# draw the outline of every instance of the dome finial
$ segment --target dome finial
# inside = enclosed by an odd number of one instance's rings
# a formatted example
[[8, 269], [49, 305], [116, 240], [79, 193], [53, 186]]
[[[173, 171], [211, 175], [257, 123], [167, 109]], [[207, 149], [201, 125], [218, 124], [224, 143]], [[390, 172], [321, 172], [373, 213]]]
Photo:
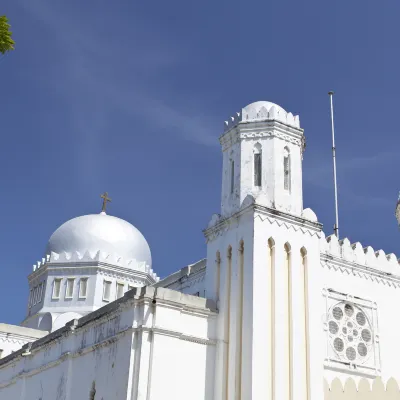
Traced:
[[103, 200], [102, 209], [102, 213], [106, 213], [106, 210], [107, 202], [111, 202], [112, 201], [111, 198], [108, 197], [108, 192], [105, 192], [101, 195], [100, 196]]

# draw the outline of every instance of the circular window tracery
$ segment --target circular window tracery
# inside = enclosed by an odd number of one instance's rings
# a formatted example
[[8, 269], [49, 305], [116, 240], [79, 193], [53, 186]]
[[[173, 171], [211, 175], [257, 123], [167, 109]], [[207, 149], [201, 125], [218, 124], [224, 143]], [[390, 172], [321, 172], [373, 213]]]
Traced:
[[332, 346], [339, 359], [349, 362], [357, 362], [361, 364], [367, 361], [372, 352], [372, 329], [367, 317], [363, 310], [357, 306], [349, 302], [343, 301], [333, 306], [330, 310], [328, 317], [328, 328], [330, 340]]

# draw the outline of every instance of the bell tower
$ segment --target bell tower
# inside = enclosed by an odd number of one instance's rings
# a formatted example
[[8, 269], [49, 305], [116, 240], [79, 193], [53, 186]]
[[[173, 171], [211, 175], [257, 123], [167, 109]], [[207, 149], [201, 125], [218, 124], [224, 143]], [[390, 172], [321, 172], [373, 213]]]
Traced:
[[225, 123], [225, 130], [220, 139], [223, 157], [221, 213], [213, 215], [205, 232], [207, 244], [206, 297], [215, 299], [219, 312], [217, 331], [217, 348], [214, 398], [228, 400], [315, 400], [322, 392], [321, 368], [309, 362], [311, 353], [317, 357], [321, 352], [315, 333], [308, 330], [310, 318], [316, 326], [324, 310], [309, 316], [309, 303], [320, 304], [320, 298], [307, 288], [314, 284], [320, 261], [319, 241], [322, 227], [313, 211], [303, 208], [302, 183], [302, 157], [304, 149], [304, 136], [297, 116], [270, 102], [261, 101], [250, 104]]
[[227, 216], [237, 212], [247, 195], [254, 197], [257, 204], [300, 216], [303, 208], [302, 199], [302, 156], [304, 148], [304, 138], [303, 131], [300, 127], [299, 118], [276, 104], [264, 101], [258, 101], [247, 106], [225, 122], [225, 131], [220, 138], [223, 154], [222, 198], [221, 207], [221, 216]]

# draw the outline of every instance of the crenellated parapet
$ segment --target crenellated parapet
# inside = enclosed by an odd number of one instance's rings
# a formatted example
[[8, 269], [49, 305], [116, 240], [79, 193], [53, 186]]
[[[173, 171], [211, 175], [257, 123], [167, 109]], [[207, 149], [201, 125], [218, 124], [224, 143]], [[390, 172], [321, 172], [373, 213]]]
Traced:
[[321, 246], [320, 244], [321, 255], [343, 261], [345, 263], [359, 264], [361, 266], [376, 270], [387, 275], [395, 275], [400, 276], [400, 267], [399, 262], [395, 254], [387, 254], [382, 250], [375, 250], [370, 246], [363, 247], [361, 243], [357, 242], [352, 244], [347, 237], [340, 240], [334, 235], [329, 235], [331, 236], [321, 238]]
[[76, 252], [69, 253], [65, 252], [59, 254], [54, 252], [52, 252], [33, 265], [33, 271], [36, 271], [41, 268], [46, 264], [59, 265], [63, 265], [66, 263], [85, 263], [96, 262], [105, 263], [121, 267], [123, 267], [148, 274], [154, 281], [158, 282], [160, 279], [150, 266], [145, 263], [147, 262], [139, 261], [135, 259], [127, 260], [115, 254], [110, 254], [99, 251], [92, 253], [87, 251], [83, 254]]
[[281, 107], [273, 103], [264, 101], [260, 101], [251, 104], [242, 109], [240, 112], [237, 112], [226, 121], [224, 123], [224, 131], [227, 131], [240, 122], [250, 122], [272, 120], [276, 120], [292, 126], [296, 128], [300, 128], [300, 123], [299, 116], [286, 111]]

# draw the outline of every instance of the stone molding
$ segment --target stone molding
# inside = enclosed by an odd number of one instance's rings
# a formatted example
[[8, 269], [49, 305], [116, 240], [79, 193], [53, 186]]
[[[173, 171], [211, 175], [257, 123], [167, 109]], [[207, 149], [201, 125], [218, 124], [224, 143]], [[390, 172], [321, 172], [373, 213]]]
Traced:
[[[28, 276], [28, 281], [30, 286], [34, 286], [40, 282], [40, 277], [47, 272], [56, 272], [56, 274], [71, 274], [73, 270], [75, 274], [79, 271], [83, 274], [90, 273], [90, 271], [94, 271], [94, 273], [126, 280], [133, 283], [138, 282], [142, 284], [147, 284], [151, 285], [159, 281], [159, 277], [158, 276], [141, 271], [107, 263], [95, 261], [85, 262], [80, 262], [78, 263], [74, 262], [66, 264], [56, 265], [53, 263], [46, 263]], [[156, 276], [156, 279], [152, 278]]]
[[[134, 285], [138, 286], [144, 286], [146, 283], [146, 279], [135, 279], [128, 275], [124, 274], [119, 274], [113, 271], [106, 270], [99, 268], [97, 274], [103, 276], [113, 278], [119, 280], [117, 279], [123, 280]], [[152, 283], [151, 281], [150, 284]]]
[[303, 153], [305, 145], [303, 131], [304, 130], [288, 126], [276, 120], [268, 120], [260, 122], [253, 122], [239, 123], [228, 130], [219, 138], [223, 151], [225, 151], [236, 143], [241, 140], [265, 138], [266, 137], [273, 137], [301, 146]]
[[286, 227], [289, 230], [300, 231], [311, 236], [316, 236], [320, 238], [322, 234], [322, 225], [318, 222], [313, 222], [298, 216], [283, 212], [253, 203], [248, 204], [249, 200], [246, 198], [243, 203], [240, 211], [228, 217], [224, 218], [219, 215], [217, 217], [214, 215], [211, 220], [208, 228], [203, 231], [207, 243], [211, 242], [232, 228], [238, 226], [238, 222], [241, 215], [250, 212], [254, 212], [254, 220], [258, 219], [262, 222], [266, 221], [271, 224], [275, 224]]
[[25, 339], [20, 338], [22, 339], [13, 338], [8, 335], [7, 336], [3, 334], [0, 333], [0, 342], [5, 343], [13, 343], [21, 345], [21, 346], [27, 343], [28, 342], [33, 340], [32, 338], [31, 340]]
[[194, 343], [205, 345], [216, 345], [216, 340], [200, 337], [189, 335], [186, 334], [181, 332], [169, 330], [155, 326], [155, 327], [148, 329], [147, 330], [156, 334], [173, 337], [182, 340]]
[[321, 259], [320, 264], [322, 268], [326, 268], [338, 271], [349, 276], [350, 275], [369, 280], [391, 287], [396, 288], [400, 288], [400, 276], [394, 275], [389, 275], [385, 272], [370, 268], [356, 263], [352, 263], [339, 258], [332, 258], [321, 253]]
[[68, 253], [65, 252], [60, 254], [53, 252], [40, 260], [33, 267], [33, 276], [37, 277], [35, 273], [46, 265], [56, 267], [72, 264], [77, 265], [83, 265], [93, 263], [102, 263], [118, 267], [121, 267], [130, 271], [139, 271], [148, 274], [156, 283], [159, 279], [159, 278], [150, 266], [143, 262], [133, 259], [127, 260], [115, 254], [102, 253], [100, 250], [93, 254], [87, 251], [83, 254], [78, 252]]

